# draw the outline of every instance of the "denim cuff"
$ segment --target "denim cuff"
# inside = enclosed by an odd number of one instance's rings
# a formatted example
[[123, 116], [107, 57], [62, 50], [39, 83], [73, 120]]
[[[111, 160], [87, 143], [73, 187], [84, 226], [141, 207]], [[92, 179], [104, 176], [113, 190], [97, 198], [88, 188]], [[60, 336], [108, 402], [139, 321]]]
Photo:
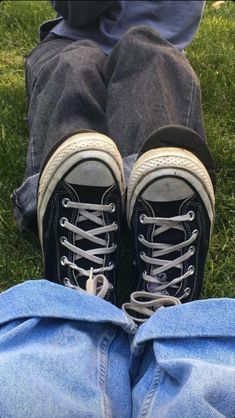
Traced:
[[52, 282], [41, 280], [30, 280], [11, 288], [0, 294], [0, 326], [7, 322], [22, 318], [56, 318], [68, 320], [82, 321], [96, 323], [111, 323], [120, 327], [130, 334], [134, 333], [137, 330], [135, 324], [130, 322], [122, 311], [110, 303], [96, 296], [89, 295], [84, 292], [78, 292], [74, 290]]
[[12, 201], [13, 205], [13, 211], [16, 222], [21, 231], [25, 230], [30, 232], [37, 233], [37, 222], [36, 218], [37, 208], [36, 210], [37, 204], [37, 190], [38, 184], [39, 174], [36, 174], [27, 178], [20, 187], [13, 192], [11, 196]]
[[175, 339], [201, 337], [235, 337], [235, 299], [224, 298], [222, 299], [216, 299], [200, 300], [180, 305], [165, 308], [161, 308], [144, 324], [140, 327], [133, 342], [133, 351], [149, 340], [162, 339]]

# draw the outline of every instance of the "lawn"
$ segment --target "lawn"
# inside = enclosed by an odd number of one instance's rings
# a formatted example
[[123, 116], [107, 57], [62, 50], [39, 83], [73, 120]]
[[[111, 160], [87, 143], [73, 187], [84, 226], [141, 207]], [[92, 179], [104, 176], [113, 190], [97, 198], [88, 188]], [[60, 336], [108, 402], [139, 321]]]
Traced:
[[[196, 37], [187, 51], [187, 56], [201, 81], [202, 91], [202, 99], [208, 142], [215, 162], [217, 174], [216, 218], [206, 272], [202, 297], [235, 297], [235, 275], [234, 271], [235, 259], [235, 222], [234, 175], [235, 163], [234, 158], [235, 120], [235, 74], [234, 70], [235, 20], [235, 2], [226, 1], [219, 9], [212, 8], [212, 2], [207, 2], [204, 17]], [[8, 288], [27, 279], [42, 277], [42, 262], [38, 242], [34, 237], [20, 234], [13, 219], [10, 195], [13, 190], [20, 185], [24, 175], [28, 139], [25, 92], [24, 87], [24, 58], [38, 42], [38, 27], [41, 22], [55, 15], [49, 3], [45, 1], [2, 1], [0, 5], [0, 121], [0, 291]]]

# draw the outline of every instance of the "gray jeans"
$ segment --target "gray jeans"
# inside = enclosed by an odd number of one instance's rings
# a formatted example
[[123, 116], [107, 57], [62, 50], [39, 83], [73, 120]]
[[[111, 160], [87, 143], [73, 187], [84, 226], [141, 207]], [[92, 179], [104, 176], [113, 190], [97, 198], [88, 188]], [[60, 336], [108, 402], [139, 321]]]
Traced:
[[139, 26], [131, 29], [121, 38], [108, 57], [94, 42], [87, 40], [74, 41], [50, 35], [29, 54], [26, 61], [26, 81], [28, 101], [28, 111], [29, 141], [26, 172], [24, 182], [12, 195], [15, 216], [20, 229], [36, 230], [36, 202], [37, 186], [40, 169], [51, 148], [63, 137], [80, 129], [94, 130], [106, 134], [114, 140], [123, 156], [127, 177], [139, 151], [152, 132], [162, 127], [176, 124], [192, 128], [205, 142], [205, 134], [201, 106], [199, 81], [185, 56], [169, 43], [161, 38], [158, 33], [146, 26]]

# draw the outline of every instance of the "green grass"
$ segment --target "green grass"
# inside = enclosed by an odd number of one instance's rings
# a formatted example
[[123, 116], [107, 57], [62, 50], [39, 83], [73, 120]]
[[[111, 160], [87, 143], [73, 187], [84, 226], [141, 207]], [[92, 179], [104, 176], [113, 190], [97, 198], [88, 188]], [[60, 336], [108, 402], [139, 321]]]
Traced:
[[[234, 61], [235, 3], [227, 1], [218, 11], [212, 8], [212, 3], [208, 2], [200, 29], [195, 39], [187, 51], [187, 56], [201, 81], [203, 109], [208, 140], [215, 163], [218, 177], [216, 208], [216, 219], [210, 253], [207, 265], [203, 297], [235, 297], [235, 238], [234, 167], [234, 150], [235, 106]], [[24, 58], [38, 42], [38, 27], [41, 22], [55, 15], [49, 3], [42, 1], [3, 1], [0, 5], [0, 132], [0, 291], [31, 278], [42, 277], [42, 263], [38, 243], [33, 237], [20, 234], [13, 219], [10, 195], [13, 190], [20, 185], [24, 175], [28, 138], [26, 114], [26, 104], [24, 86]]]

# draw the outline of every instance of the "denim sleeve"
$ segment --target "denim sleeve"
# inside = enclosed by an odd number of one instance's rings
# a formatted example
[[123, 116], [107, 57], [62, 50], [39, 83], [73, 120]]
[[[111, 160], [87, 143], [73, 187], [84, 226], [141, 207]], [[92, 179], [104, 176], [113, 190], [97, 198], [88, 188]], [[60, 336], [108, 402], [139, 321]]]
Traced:
[[51, 4], [58, 14], [58, 15], [62, 16], [69, 25], [76, 28], [81, 28], [86, 26], [92, 22], [105, 10], [109, 8], [113, 1], [84, 1], [62, 0], [51, 0]]

